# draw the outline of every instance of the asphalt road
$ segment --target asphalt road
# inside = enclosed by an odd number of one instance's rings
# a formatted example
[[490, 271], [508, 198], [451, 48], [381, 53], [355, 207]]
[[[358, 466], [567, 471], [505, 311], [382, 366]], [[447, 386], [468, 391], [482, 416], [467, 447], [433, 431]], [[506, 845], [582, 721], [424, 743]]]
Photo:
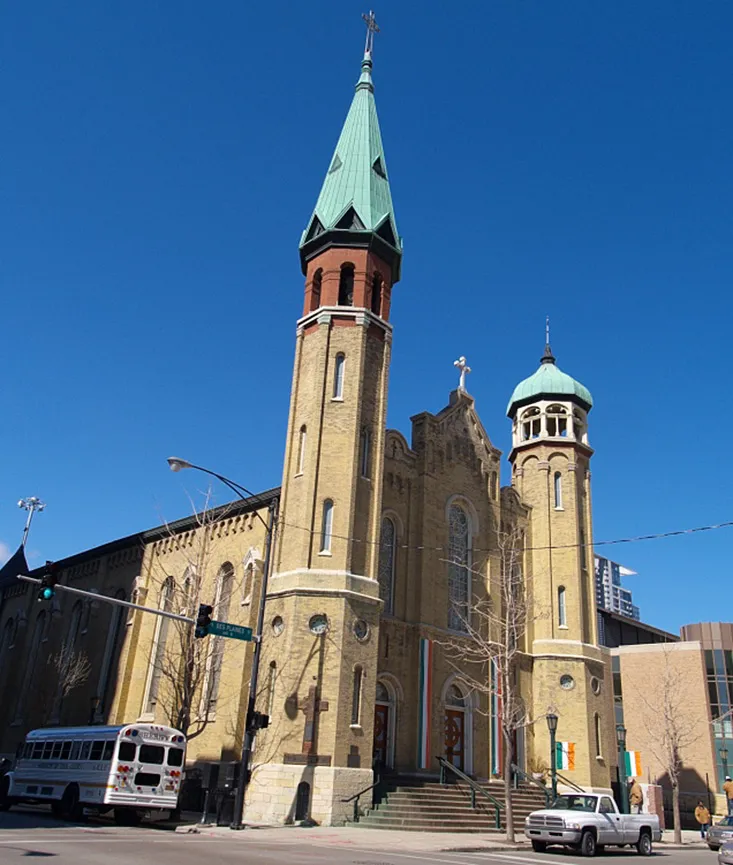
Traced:
[[[132, 828], [120, 827], [98, 821], [76, 826], [62, 823], [42, 814], [12, 811], [0, 815], [0, 865], [21, 864], [26, 858], [53, 859], [52, 865], [189, 865], [207, 865], [211, 862], [266, 865], [356, 865], [415, 865], [420, 862], [441, 865], [513, 865], [578, 865], [580, 858], [560, 851], [543, 854], [507, 851], [487, 853], [439, 853], [403, 850], [399, 852], [369, 849], [369, 830], [364, 830], [363, 845], [340, 849], [337, 844], [311, 841], [304, 835], [304, 843], [282, 842], [258, 839], [256, 831], [229, 836], [185, 835], [144, 826]], [[709, 851], [696, 849], [663, 851], [657, 848], [654, 858], [662, 865], [715, 865], [717, 857]], [[640, 861], [634, 851], [619, 850], [597, 857], [608, 862]]]

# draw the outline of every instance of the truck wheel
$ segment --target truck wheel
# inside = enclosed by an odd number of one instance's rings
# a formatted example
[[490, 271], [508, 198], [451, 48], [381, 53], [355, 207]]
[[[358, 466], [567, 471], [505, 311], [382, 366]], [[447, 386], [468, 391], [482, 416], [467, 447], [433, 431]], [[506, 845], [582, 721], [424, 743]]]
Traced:
[[580, 844], [580, 852], [583, 857], [592, 857], [596, 855], [597, 848], [595, 835], [592, 830], [585, 829], [582, 834]]
[[543, 841], [532, 840], [531, 842], [533, 851], [540, 853], [545, 852], [547, 847], [547, 843]]
[[637, 852], [643, 856], [652, 856], [652, 840], [651, 835], [648, 830], [643, 830], [636, 845]]

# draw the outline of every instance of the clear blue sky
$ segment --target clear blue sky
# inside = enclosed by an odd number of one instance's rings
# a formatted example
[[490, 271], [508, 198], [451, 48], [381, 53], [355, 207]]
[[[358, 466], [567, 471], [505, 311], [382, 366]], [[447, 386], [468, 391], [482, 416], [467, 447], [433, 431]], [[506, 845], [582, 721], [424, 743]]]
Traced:
[[[1, 34], [3, 122], [0, 287], [2, 291], [0, 541], [14, 549], [24, 521], [14, 502], [23, 495], [40, 495], [49, 505], [36, 522], [30, 546], [37, 564], [188, 513], [186, 493], [205, 486], [200, 477], [170, 474], [164, 459], [173, 453], [214, 468], [257, 491], [280, 483], [296, 320], [303, 300], [297, 244], [315, 201], [358, 77], [363, 41], [362, 2], [172, 3], [79, 1], [61, 4], [13, 3], [5, 9]], [[503, 413], [513, 386], [537, 367], [548, 312], [558, 364], [589, 386], [597, 403], [590, 417], [596, 540], [733, 520], [733, 466], [727, 431], [733, 428], [731, 399], [733, 124], [731, 118], [733, 5], [725, 0], [671, 0], [427, 2], [388, 4], [376, 10], [382, 30], [374, 53], [376, 94], [398, 222], [405, 244], [403, 279], [394, 292], [389, 424], [409, 434], [409, 415], [442, 409], [457, 379], [451, 362], [464, 353], [473, 369], [469, 385], [491, 440], [508, 454], [510, 426]], [[599, 549], [640, 573], [627, 580], [647, 621], [673, 630], [686, 622], [730, 617], [732, 528], [689, 537]]]

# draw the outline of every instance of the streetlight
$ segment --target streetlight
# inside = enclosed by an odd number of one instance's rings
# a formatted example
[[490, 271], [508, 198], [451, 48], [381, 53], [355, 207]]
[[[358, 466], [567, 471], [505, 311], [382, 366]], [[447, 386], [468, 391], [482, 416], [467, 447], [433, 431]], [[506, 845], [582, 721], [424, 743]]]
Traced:
[[616, 732], [618, 747], [618, 761], [621, 807], [622, 813], [629, 814], [629, 808], [626, 768], [626, 736], [627, 732], [623, 724], [616, 724]]
[[22, 539], [21, 546], [25, 546], [28, 536], [33, 517], [36, 512], [42, 512], [47, 505], [37, 497], [33, 496], [22, 499], [18, 501], [18, 507], [27, 511], [28, 515], [24, 529]]
[[729, 773], [728, 766], [728, 751], [727, 747], [721, 747], [719, 751], [720, 756], [723, 767], [723, 773], [724, 777], [727, 777]]
[[[265, 552], [262, 583], [258, 612], [257, 629], [253, 638], [254, 646], [245, 725], [245, 732], [241, 756], [240, 771], [235, 794], [233, 821], [230, 825], [230, 829], [237, 830], [245, 829], [242, 819], [245, 792], [249, 780], [251, 759], [256, 729], [254, 725], [255, 713], [255, 703], [257, 691], [266, 598], [275, 522], [277, 518], [278, 498], [270, 500], [267, 522], [258, 511], [254, 512], [266, 529]], [[167, 461], [171, 470], [175, 472], [190, 468], [200, 471], [216, 478], [230, 488], [241, 499], [248, 498], [258, 500], [257, 496], [241, 485], [215, 472], [177, 457], [169, 457]]]
[[558, 722], [558, 716], [554, 713], [547, 713], [546, 718], [547, 724], [550, 736], [551, 778], [552, 799], [553, 803], [557, 797], [557, 766], [556, 743], [556, 734]]

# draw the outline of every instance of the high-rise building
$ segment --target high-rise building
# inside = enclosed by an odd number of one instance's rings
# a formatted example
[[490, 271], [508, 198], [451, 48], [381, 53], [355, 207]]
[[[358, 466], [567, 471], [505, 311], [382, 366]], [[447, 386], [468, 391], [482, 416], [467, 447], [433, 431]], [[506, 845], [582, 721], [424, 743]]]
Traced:
[[595, 555], [595, 566], [596, 602], [599, 608], [616, 613], [631, 619], [640, 620], [640, 614], [639, 607], [633, 604], [632, 594], [630, 590], [622, 586], [621, 577], [635, 575], [636, 572], [606, 558]]

